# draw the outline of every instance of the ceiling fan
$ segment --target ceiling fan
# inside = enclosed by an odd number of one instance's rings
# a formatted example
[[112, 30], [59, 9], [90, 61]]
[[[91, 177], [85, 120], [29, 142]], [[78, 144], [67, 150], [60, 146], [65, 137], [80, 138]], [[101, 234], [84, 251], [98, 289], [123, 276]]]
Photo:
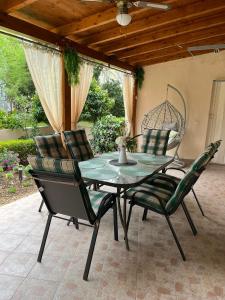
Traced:
[[127, 26], [131, 21], [132, 17], [128, 13], [128, 9], [132, 7], [145, 8], [150, 8], [162, 10], [167, 10], [171, 8], [172, 7], [168, 4], [164, 4], [151, 2], [143, 1], [135, 1], [133, 2], [125, 0], [80, 0], [82, 1], [108, 3], [112, 3], [116, 5], [118, 9], [118, 13], [117, 14], [116, 19], [119, 25], [123, 26]]

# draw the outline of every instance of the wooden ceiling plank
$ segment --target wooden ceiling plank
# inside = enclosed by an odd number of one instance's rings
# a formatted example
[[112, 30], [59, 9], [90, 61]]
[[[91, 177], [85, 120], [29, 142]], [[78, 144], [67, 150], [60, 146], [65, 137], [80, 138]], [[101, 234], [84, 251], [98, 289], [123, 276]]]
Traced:
[[153, 42], [134, 48], [130, 50], [123, 50], [119, 52], [117, 52], [118, 57], [120, 57], [120, 59], [131, 58], [137, 55], [137, 53], [141, 55], [152, 52], [156, 51], [176, 45], [181, 45], [181, 46], [187, 42], [197, 42], [206, 39], [211, 38], [218, 37], [224, 34], [225, 30], [225, 23], [219, 26], [215, 26], [209, 29], [205, 29], [194, 32], [192, 32], [178, 36], [176, 36], [159, 41]]
[[193, 43], [188, 42], [184, 44], [181, 46], [173, 46], [149, 53], [147, 53], [143, 55], [138, 55], [132, 58], [127, 60], [128, 63], [136, 64], [142, 62], [140, 61], [151, 59], [155, 59], [155, 58], [171, 54], [173, 54], [177, 51], [179, 50], [182, 51], [187, 50], [188, 47], [198, 46], [214, 44], [224, 44], [225, 42], [225, 34], [211, 38], [206, 39], [196, 42], [191, 42]]
[[[53, 32], [66, 36], [72, 35], [72, 34], [81, 32], [98, 27], [111, 22], [115, 22], [116, 15], [117, 11], [117, 9], [114, 5], [114, 7], [103, 11], [98, 13], [84, 18], [78, 22], [76, 21], [56, 28], [52, 30]], [[130, 9], [129, 14], [132, 16], [136, 15], [149, 10], [148, 8], [144, 8], [142, 9]], [[167, 0], [163, 2], [166, 3], [172, 3], [178, 0]]]
[[7, 1], [0, 3], [0, 11], [8, 13], [10, 13], [23, 8], [37, 1], [38, 0], [7, 0]]
[[152, 41], [163, 40], [163, 39], [172, 37], [206, 28], [209, 28], [213, 26], [223, 24], [225, 21], [225, 13], [221, 12], [220, 14], [193, 20], [184, 21], [176, 23], [171, 26], [166, 26], [159, 30], [152, 30], [143, 34], [139, 34], [129, 38], [125, 39], [124, 38], [120, 41], [113, 42], [109, 43], [105, 46], [96, 48], [96, 49], [108, 54], [116, 53], [117, 51], [134, 47], [135, 46], [142, 45], [148, 43]]
[[164, 12], [138, 20], [130, 24], [122, 33], [118, 30], [118, 26], [108, 30], [102, 32], [98, 34], [92, 35], [78, 40], [79, 43], [83, 43], [90, 46], [101, 44], [105, 42], [114, 40], [119, 38], [128, 37], [132, 34], [145, 31], [149, 29], [154, 29], [164, 25], [169, 25], [178, 21], [193, 18], [191, 17], [202, 16], [208, 13], [214, 13], [219, 11], [225, 8], [225, 0], [203, 0], [205, 1], [200, 1], [176, 8], [169, 11]]
[[70, 45], [75, 48], [79, 53], [84, 55], [106, 63], [115, 66], [119, 68], [125, 69], [133, 72], [134, 68], [130, 65], [114, 58], [111, 58], [104, 54], [96, 51], [85, 46], [72, 41], [52, 32], [21, 20], [19, 20], [16, 18], [0, 12], [0, 26], [4, 27], [29, 36], [46, 42], [54, 44], [58, 46], [63, 47], [66, 45]]

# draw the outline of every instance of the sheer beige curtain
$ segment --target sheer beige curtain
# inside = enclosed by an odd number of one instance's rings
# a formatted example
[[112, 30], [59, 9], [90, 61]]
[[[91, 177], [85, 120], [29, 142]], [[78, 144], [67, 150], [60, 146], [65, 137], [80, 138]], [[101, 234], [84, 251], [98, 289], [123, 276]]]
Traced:
[[132, 135], [133, 131], [132, 125], [133, 113], [133, 102], [134, 84], [134, 79], [132, 75], [124, 74], [123, 79], [123, 95], [125, 110], [125, 118], [128, 123], [128, 130], [131, 135]]
[[55, 132], [60, 132], [63, 128], [63, 78], [64, 74], [63, 63], [63, 59], [60, 53], [49, 51], [44, 48], [39, 47], [28, 44], [24, 44], [23, 46], [28, 67], [43, 108], [50, 124]]
[[83, 63], [81, 67], [80, 72], [79, 78], [80, 78], [79, 84], [71, 88], [71, 127], [72, 129], [76, 129], [78, 121], [83, 109], [88, 93], [92, 79], [93, 73], [93, 65], [87, 63]]

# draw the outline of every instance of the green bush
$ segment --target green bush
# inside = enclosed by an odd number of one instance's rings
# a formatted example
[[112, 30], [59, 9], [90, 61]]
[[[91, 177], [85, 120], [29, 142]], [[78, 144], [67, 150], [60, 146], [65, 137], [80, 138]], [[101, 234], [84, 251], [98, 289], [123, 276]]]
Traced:
[[19, 154], [19, 158], [21, 163], [23, 164], [27, 164], [27, 156], [29, 155], [36, 154], [36, 147], [34, 141], [31, 139], [24, 140], [20, 139], [22, 140], [12, 140], [1, 142], [0, 143], [0, 153], [3, 153], [5, 150], [12, 151]]
[[121, 135], [121, 130], [124, 125], [124, 118], [119, 118], [112, 115], [108, 115], [104, 117], [103, 117], [95, 123], [92, 129], [92, 133], [93, 139], [91, 140], [91, 144], [94, 152], [97, 153], [101, 153], [105, 152], [116, 151], [117, 150], [117, 146], [115, 142], [116, 138]]

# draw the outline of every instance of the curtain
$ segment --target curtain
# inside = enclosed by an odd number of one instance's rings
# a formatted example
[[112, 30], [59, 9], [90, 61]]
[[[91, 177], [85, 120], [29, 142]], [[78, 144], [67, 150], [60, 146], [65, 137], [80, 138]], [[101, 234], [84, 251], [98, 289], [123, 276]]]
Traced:
[[24, 44], [23, 46], [28, 67], [30, 72], [37, 92], [43, 108], [47, 118], [50, 124], [55, 132], [60, 132], [63, 128], [63, 99], [64, 95], [63, 90], [63, 78], [64, 74], [63, 63], [63, 59], [59, 52], [53, 51], [49, 51], [44, 48], [39, 47], [28, 44]]
[[79, 84], [71, 88], [71, 127], [72, 129], [76, 129], [77, 123], [82, 112], [88, 93], [92, 79], [93, 73], [93, 65], [87, 63], [83, 63], [80, 70], [79, 79]]
[[134, 79], [132, 75], [124, 74], [123, 79], [123, 95], [125, 110], [125, 118], [128, 124], [128, 132], [131, 136], [133, 132], [132, 133], [133, 127], [132, 129], [133, 113], [133, 107], [134, 83]]

